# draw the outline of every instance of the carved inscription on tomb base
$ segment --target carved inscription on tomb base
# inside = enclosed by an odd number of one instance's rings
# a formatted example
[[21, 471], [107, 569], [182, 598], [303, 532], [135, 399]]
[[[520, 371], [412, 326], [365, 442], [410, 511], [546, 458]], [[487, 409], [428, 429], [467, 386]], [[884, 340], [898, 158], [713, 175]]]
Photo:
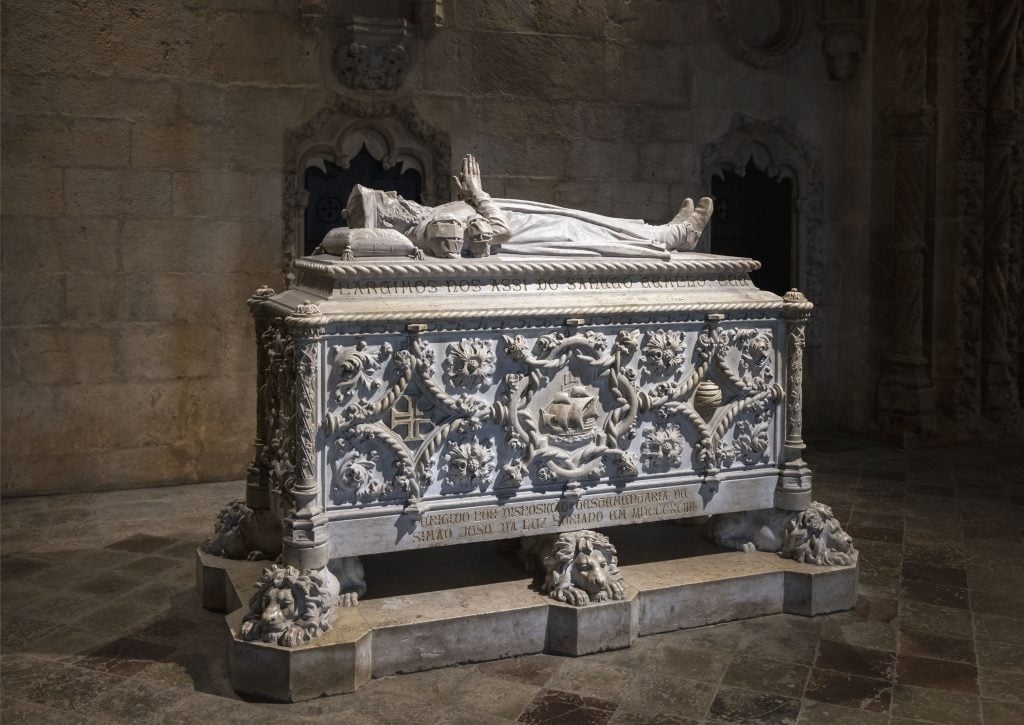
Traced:
[[500, 505], [424, 514], [417, 526], [409, 535], [413, 544], [418, 547], [518, 536], [530, 536], [544, 533], [686, 517], [698, 514], [701, 508], [700, 498], [689, 487], [684, 486], [663, 489], [588, 497], [575, 501], [563, 499]]

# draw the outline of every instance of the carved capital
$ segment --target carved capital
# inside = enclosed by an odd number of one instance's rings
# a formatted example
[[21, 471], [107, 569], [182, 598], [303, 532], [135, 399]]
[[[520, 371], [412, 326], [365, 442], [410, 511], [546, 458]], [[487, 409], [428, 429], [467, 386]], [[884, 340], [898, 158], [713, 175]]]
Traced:
[[851, 78], [856, 73], [864, 48], [865, 21], [863, 17], [824, 19], [818, 24], [824, 34], [823, 49], [826, 56], [829, 77], [833, 80], [845, 80]]

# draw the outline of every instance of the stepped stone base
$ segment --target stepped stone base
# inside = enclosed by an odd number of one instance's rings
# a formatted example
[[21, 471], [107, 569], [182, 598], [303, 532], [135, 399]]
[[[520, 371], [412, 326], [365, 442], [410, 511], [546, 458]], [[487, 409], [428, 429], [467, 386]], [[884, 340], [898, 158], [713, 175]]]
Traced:
[[[796, 563], [769, 553], [721, 552], [681, 527], [673, 527], [676, 538], [690, 536], [695, 554], [619, 566], [627, 586], [625, 600], [575, 607], [557, 602], [539, 593], [532, 578], [493, 579], [516, 572], [512, 558], [485, 544], [450, 567], [431, 567], [428, 558], [455, 552], [418, 552], [425, 561], [388, 559], [374, 587], [374, 557], [367, 557], [367, 580], [382, 598], [369, 598], [353, 608], [336, 607], [331, 630], [307, 644], [292, 648], [235, 640], [251, 591], [265, 563], [229, 560], [201, 553], [197, 554], [197, 582], [204, 607], [230, 612], [225, 616], [232, 684], [239, 694], [277, 701], [291, 702], [355, 691], [370, 678], [543, 652], [574, 656], [627, 647], [640, 636], [783, 612], [811, 616], [853, 608], [856, 598], [857, 566], [823, 567]], [[473, 565], [481, 566], [479, 584], [471, 584]]]

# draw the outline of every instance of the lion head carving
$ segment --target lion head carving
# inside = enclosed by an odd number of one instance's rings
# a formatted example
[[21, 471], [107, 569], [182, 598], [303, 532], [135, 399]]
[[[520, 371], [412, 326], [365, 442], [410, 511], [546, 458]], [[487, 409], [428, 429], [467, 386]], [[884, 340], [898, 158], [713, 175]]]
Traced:
[[857, 552], [853, 545], [852, 539], [841, 527], [830, 507], [818, 502], [811, 502], [808, 508], [794, 516], [784, 530], [780, 555], [800, 562], [821, 565], [849, 565], [856, 562]]
[[594, 602], [624, 599], [624, 586], [617, 565], [617, 552], [605, 535], [592, 531], [584, 530], [564, 533], [559, 536], [544, 559], [546, 575], [543, 591], [556, 600], [579, 606]]
[[304, 574], [296, 567], [276, 565], [265, 570], [256, 585], [257, 590], [249, 601], [249, 611], [245, 616], [241, 627], [240, 638], [248, 641], [260, 641], [290, 647], [309, 641], [330, 629], [331, 609], [331, 598], [324, 581], [316, 574]]
[[206, 553], [233, 559], [245, 559], [249, 553], [245, 541], [242, 526], [246, 519], [252, 515], [252, 510], [242, 500], [233, 500], [219, 512], [213, 536], [201, 545], [201, 550]]

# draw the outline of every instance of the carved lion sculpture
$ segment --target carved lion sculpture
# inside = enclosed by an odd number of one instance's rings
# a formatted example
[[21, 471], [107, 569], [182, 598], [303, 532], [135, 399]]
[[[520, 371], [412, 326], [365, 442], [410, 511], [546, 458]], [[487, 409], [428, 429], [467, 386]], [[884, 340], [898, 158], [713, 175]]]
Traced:
[[781, 556], [801, 562], [822, 565], [847, 565], [857, 562], [857, 552], [849, 535], [844, 532], [829, 506], [812, 501], [805, 511], [797, 512], [778, 509], [768, 509], [739, 512], [713, 516], [704, 528], [704, 534], [721, 546], [748, 552], [759, 551], [778, 552]]
[[257, 590], [249, 601], [249, 612], [244, 616], [239, 638], [249, 641], [260, 641], [290, 647], [309, 641], [330, 629], [332, 597], [322, 578], [314, 574], [304, 574], [296, 567], [275, 565], [265, 570], [257, 585]]
[[274, 535], [275, 530], [279, 531], [279, 526], [269, 511], [254, 511], [241, 500], [233, 500], [219, 512], [213, 536], [200, 546], [203, 552], [231, 559], [258, 560], [275, 556], [280, 548], [280, 534]]
[[581, 607], [589, 603], [624, 599], [624, 587], [621, 575], [617, 567], [617, 552], [605, 535], [592, 531], [584, 530], [560, 534], [557, 538], [548, 536], [537, 537], [532, 541], [524, 540], [523, 552], [525, 561], [530, 561], [530, 554], [544, 552], [542, 561], [546, 574], [542, 590], [555, 600]]
[[798, 513], [787, 526], [783, 534], [783, 540], [780, 555], [800, 562], [821, 565], [848, 565], [856, 562], [857, 552], [853, 545], [853, 540], [841, 527], [829, 506], [813, 501], [806, 510]]

